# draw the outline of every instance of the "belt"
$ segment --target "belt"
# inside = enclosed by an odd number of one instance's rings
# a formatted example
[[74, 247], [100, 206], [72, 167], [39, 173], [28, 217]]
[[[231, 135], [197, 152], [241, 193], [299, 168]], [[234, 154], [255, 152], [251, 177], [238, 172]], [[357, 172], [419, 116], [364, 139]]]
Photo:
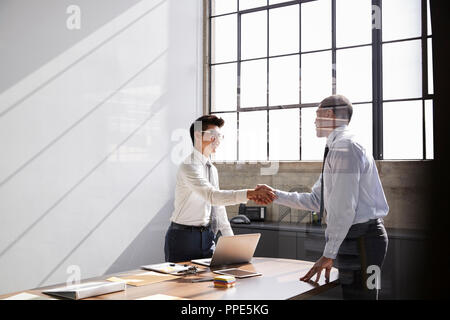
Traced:
[[203, 232], [209, 230], [211, 226], [210, 225], [204, 226], [193, 226], [180, 224], [173, 222], [171, 222], [171, 228], [181, 230], [185, 230], [198, 231]]
[[353, 226], [372, 225], [371, 224], [385, 223], [384, 222], [382, 218], [373, 218], [375, 219], [371, 219], [365, 222], [360, 223], [352, 225]]
[[379, 218], [374, 218], [376, 219], [371, 219], [368, 221], [366, 222], [364, 222], [362, 223], [371, 224], [383, 222], [383, 219]]
[[352, 225], [348, 231], [346, 237], [347, 240], [354, 240], [358, 238], [366, 236], [368, 232], [372, 232], [372, 226], [383, 225], [383, 219], [381, 218], [377, 218], [375, 219], [371, 219], [365, 222]]
[[373, 224], [384, 223], [384, 222], [383, 218], [377, 218], [373, 219], [370, 219], [367, 223], [369, 224]]

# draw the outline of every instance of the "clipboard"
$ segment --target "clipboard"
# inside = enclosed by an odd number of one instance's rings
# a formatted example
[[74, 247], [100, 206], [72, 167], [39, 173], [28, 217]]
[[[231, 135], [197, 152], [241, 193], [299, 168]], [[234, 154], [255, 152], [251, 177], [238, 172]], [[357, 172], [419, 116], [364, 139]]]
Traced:
[[186, 273], [187, 271], [192, 270], [193, 267], [188, 265], [184, 265], [168, 262], [164, 263], [156, 264], [141, 266], [142, 269], [159, 272], [168, 274], [177, 275], [181, 275]]

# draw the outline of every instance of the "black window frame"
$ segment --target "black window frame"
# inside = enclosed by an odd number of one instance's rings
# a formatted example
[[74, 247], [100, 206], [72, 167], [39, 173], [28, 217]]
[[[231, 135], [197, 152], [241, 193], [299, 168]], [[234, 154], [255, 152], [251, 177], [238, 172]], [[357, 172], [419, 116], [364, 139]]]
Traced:
[[[381, 29], [372, 28], [372, 42], [364, 44], [341, 47], [336, 46], [336, 0], [331, 0], [331, 9], [332, 41], [331, 48], [309, 51], [302, 51], [301, 44], [301, 13], [302, 3], [312, 2], [317, 0], [295, 0], [269, 5], [269, 0], [266, 0], [268, 5], [243, 10], [239, 10], [239, 0], [236, 0], [238, 11], [222, 14], [212, 15], [212, 0], [206, 0], [208, 7], [207, 13], [208, 41], [208, 78], [207, 82], [208, 98], [208, 114], [215, 114], [236, 113], [237, 121], [236, 161], [249, 161], [247, 160], [239, 160], [239, 116], [240, 112], [267, 111], [267, 148], [266, 161], [275, 161], [269, 159], [269, 142], [270, 110], [289, 109], [299, 109], [299, 140], [299, 161], [302, 161], [301, 126], [301, 116], [303, 108], [317, 107], [318, 103], [301, 103], [301, 90], [299, 90], [299, 104], [276, 106], [269, 106], [269, 62], [271, 58], [275, 58], [299, 55], [299, 76], [301, 80], [301, 55], [305, 54], [331, 51], [332, 61], [332, 94], [336, 94], [336, 78], [337, 74], [336, 65], [337, 50], [341, 50], [372, 46], [372, 101], [351, 102], [356, 106], [363, 104], [372, 104], [372, 122], [373, 156], [375, 160], [383, 160], [383, 102], [422, 101], [422, 133], [423, 149], [422, 160], [426, 160], [427, 155], [425, 117], [425, 107], [426, 101], [434, 99], [434, 94], [429, 94], [428, 81], [428, 39], [432, 39], [432, 35], [428, 35], [428, 9], [427, 0], [421, 0], [421, 36], [412, 38], [387, 41], [382, 40], [382, 0], [372, 0], [372, 7], [378, 6]], [[383, 100], [383, 44], [421, 40], [422, 50], [422, 94], [421, 98]], [[269, 55], [269, 29], [270, 25], [269, 10], [286, 6], [298, 5], [299, 13], [299, 52], [273, 56]], [[241, 62], [266, 60], [267, 70], [267, 83], [266, 106], [261, 106], [246, 108], [240, 108], [240, 80]], [[211, 96], [211, 68], [216, 65], [221, 65], [235, 63], [237, 67], [237, 101], [236, 110], [228, 111], [212, 111]], [[241, 60], [241, 22], [242, 14], [267, 11], [267, 47], [266, 56]], [[211, 52], [212, 36], [211, 31], [212, 19], [214, 18], [237, 14], [237, 60], [215, 63], [211, 62]]]

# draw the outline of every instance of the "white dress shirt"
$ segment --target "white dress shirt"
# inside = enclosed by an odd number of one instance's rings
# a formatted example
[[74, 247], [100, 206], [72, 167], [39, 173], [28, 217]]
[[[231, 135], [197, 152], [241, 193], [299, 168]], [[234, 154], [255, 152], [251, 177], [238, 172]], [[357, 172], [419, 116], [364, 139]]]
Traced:
[[[193, 152], [184, 161], [179, 167], [176, 180], [174, 211], [170, 220], [179, 224], [194, 226], [205, 226], [211, 223], [213, 219], [218, 225], [211, 225], [214, 233], [220, 230], [223, 236], [234, 235], [228, 219], [225, 206], [243, 203], [247, 203], [247, 189], [241, 190], [219, 190], [219, 183], [217, 168], [200, 152], [194, 148]], [[208, 178], [208, 170], [207, 163], [211, 165], [211, 184]], [[211, 215], [216, 215], [214, 220]]]
[[[381, 218], [387, 215], [389, 209], [378, 173], [374, 158], [357, 142], [346, 125], [337, 128], [327, 137], [327, 144], [329, 151], [324, 166], [323, 176], [324, 180], [324, 208], [327, 214], [325, 221], [327, 225], [325, 233], [326, 244], [323, 253], [324, 257], [335, 259], [341, 244], [352, 225], [369, 221], [371, 219]], [[290, 207], [318, 212], [320, 211], [321, 176], [312, 188], [312, 193], [303, 193], [276, 191], [278, 198], [273, 202]]]

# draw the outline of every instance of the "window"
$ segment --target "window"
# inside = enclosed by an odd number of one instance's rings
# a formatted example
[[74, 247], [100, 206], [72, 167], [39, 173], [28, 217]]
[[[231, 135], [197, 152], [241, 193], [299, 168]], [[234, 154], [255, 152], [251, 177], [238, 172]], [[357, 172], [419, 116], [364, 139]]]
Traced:
[[270, 121], [269, 126], [269, 160], [277, 160], [281, 159], [288, 160], [296, 160], [299, 158], [300, 136], [299, 127], [300, 129], [300, 124], [299, 109], [278, 109], [278, 110], [269, 110], [269, 117]]
[[415, 101], [384, 102], [384, 119], [383, 123], [384, 127], [384, 150], [390, 159], [400, 159], [404, 158], [409, 159], [414, 159], [421, 158], [422, 148], [423, 149], [421, 135], [422, 122], [421, 118], [422, 114], [422, 106], [421, 101]]
[[422, 96], [422, 81], [421, 40], [412, 40], [410, 41], [387, 43], [383, 44], [383, 96], [385, 100], [392, 100], [404, 98], [418, 98]]
[[354, 114], [349, 126], [356, 134], [360, 143], [378, 159], [433, 159], [433, 91], [432, 34], [428, 0], [210, 0], [209, 17], [209, 112], [225, 119], [225, 139], [215, 158], [217, 160], [268, 161], [322, 160], [325, 139], [316, 137], [314, 122], [317, 105], [324, 98], [332, 94], [343, 94], [353, 102]]
[[239, 154], [243, 159], [251, 161], [257, 161], [266, 160], [267, 156], [267, 111], [252, 111], [250, 112], [244, 112], [239, 114], [239, 123], [240, 127], [238, 132], [239, 144]]
[[432, 124], [433, 114], [433, 91], [432, 36], [429, 4], [429, 0], [382, 0], [382, 83], [383, 94], [382, 98], [383, 154], [383, 159], [433, 159], [433, 128]]

